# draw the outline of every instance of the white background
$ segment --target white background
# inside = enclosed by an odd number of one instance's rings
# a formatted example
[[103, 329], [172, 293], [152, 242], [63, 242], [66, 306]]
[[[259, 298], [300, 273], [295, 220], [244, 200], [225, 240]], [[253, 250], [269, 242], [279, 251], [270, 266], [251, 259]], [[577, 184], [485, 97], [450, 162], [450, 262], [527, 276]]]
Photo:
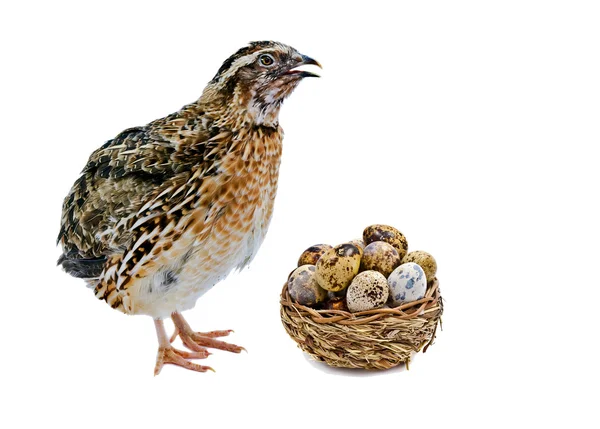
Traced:
[[[2, 51], [1, 81], [2, 290], [0, 374], [1, 408], [0, 427], [16, 427], [481, 427], [598, 427], [598, 275], [598, 146], [600, 134], [600, 11], [597, 2], [548, 1], [352, 3], [302, 2], [96, 2], [3, 2], [0, 12]], [[322, 79], [306, 79], [286, 103], [279, 119], [286, 132], [278, 198], [271, 228], [261, 251], [249, 269], [231, 276], [202, 298], [186, 317], [199, 330], [235, 328], [231, 341], [246, 347], [248, 354], [233, 355], [217, 351], [204, 362], [218, 371], [200, 375], [168, 365], [157, 378], [152, 375], [157, 345], [152, 321], [146, 317], [126, 317], [94, 298], [90, 291], [55, 266], [61, 202], [92, 151], [122, 130], [161, 117], [196, 99], [224, 59], [251, 40], [279, 40], [322, 62]], [[331, 369], [310, 361], [286, 335], [279, 318], [279, 291], [301, 250], [319, 241], [334, 244], [358, 237], [370, 223], [389, 223], [405, 233], [411, 249], [429, 250], [438, 260], [441, 289], [446, 302], [443, 330], [427, 353], [416, 355], [409, 372], [401, 368], [377, 373]]]

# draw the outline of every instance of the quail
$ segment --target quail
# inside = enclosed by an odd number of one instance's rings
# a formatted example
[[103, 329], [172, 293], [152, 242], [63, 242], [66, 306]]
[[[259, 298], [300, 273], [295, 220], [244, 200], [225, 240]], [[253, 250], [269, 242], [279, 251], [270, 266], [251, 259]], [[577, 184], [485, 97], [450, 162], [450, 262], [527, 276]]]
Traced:
[[[147, 315], [153, 317], [159, 345], [154, 375], [167, 363], [200, 372], [213, 369], [190, 361], [208, 357], [208, 347], [238, 353], [244, 348], [216, 339], [228, 335], [231, 331], [194, 332], [180, 312], [194, 308], [196, 300], [236, 268], [241, 269], [254, 258], [268, 230], [277, 189], [283, 134], [278, 118], [281, 105], [304, 77], [319, 77], [301, 65], [321, 66], [317, 61], [284, 44], [271, 41], [259, 41], [241, 48], [223, 63], [198, 100], [165, 117], [142, 126], [126, 129], [94, 152], [63, 202], [61, 224], [58, 240], [63, 252], [57, 263], [69, 274], [83, 279], [99, 298], [115, 309], [130, 315]], [[175, 332], [170, 339], [162, 321], [169, 317], [174, 321]], [[178, 334], [188, 351], [176, 349], [171, 343]]]

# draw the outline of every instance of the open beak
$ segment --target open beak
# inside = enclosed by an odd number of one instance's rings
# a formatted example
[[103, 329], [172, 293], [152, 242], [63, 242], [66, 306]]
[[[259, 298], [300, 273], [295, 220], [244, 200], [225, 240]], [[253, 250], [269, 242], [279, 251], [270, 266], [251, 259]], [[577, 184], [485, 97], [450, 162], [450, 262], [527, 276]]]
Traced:
[[301, 78], [308, 77], [320, 77], [319, 75], [314, 73], [310, 71], [304, 70], [299, 69], [300, 67], [309, 65], [313, 65], [322, 68], [319, 62], [312, 58], [305, 55], [301, 55], [301, 59], [298, 63], [294, 65], [294, 67], [284, 73], [286, 75], [295, 75]]

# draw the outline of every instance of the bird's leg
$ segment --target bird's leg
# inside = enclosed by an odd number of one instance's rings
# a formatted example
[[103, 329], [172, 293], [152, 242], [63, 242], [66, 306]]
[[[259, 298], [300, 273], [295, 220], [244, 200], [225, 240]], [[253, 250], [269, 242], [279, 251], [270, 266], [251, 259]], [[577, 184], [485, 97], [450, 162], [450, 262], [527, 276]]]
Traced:
[[180, 313], [174, 312], [171, 316], [177, 331], [184, 345], [191, 350], [195, 351], [199, 348], [207, 347], [238, 353], [245, 349], [242, 347], [214, 339], [214, 337], [223, 336], [222, 333], [228, 333], [233, 331], [213, 331], [208, 333], [194, 332]]
[[195, 371], [201, 372], [205, 372], [208, 370], [213, 370], [211, 367], [195, 364], [189, 361], [189, 359], [202, 359], [207, 357], [210, 353], [204, 348], [198, 347], [192, 352], [187, 352], [176, 349], [171, 345], [165, 330], [163, 321], [160, 319], [155, 319], [154, 322], [157, 333], [159, 345], [156, 364], [154, 374], [158, 375], [165, 364], [171, 364]]

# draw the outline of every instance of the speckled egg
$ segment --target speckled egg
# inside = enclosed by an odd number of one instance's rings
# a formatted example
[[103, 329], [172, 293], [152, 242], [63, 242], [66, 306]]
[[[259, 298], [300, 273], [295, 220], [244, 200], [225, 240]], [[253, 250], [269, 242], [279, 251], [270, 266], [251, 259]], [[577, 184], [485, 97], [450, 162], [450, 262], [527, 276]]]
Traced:
[[288, 281], [288, 291], [293, 301], [300, 304], [310, 306], [325, 301], [327, 297], [327, 292], [318, 285], [315, 276], [316, 267], [313, 265], [303, 265], [294, 270]]
[[298, 261], [298, 267], [308, 264], [315, 265], [320, 257], [328, 250], [332, 249], [332, 246], [327, 244], [318, 244], [313, 246], [312, 246], [305, 250], [301, 255]]
[[405, 303], [415, 301], [424, 297], [427, 286], [427, 282], [425, 274], [422, 268], [416, 263], [410, 262], [398, 266], [390, 275], [387, 280], [390, 292], [392, 304], [394, 306], [398, 306]]
[[348, 288], [346, 299], [346, 303], [350, 312], [354, 312], [363, 311], [380, 308], [384, 306], [389, 296], [389, 288], [385, 277], [380, 273], [376, 271], [364, 271], [356, 276]]
[[437, 269], [437, 265], [436, 261], [431, 254], [424, 251], [411, 251], [403, 258], [402, 263], [414, 262], [420, 266], [423, 270], [425, 274], [427, 279], [432, 280], [435, 276]]
[[339, 291], [347, 287], [359, 270], [361, 257], [360, 250], [354, 245], [347, 243], [336, 246], [325, 252], [319, 259], [316, 265], [315, 277], [318, 283], [323, 289], [334, 292]]
[[363, 232], [363, 239], [366, 245], [378, 241], [383, 241], [392, 245], [398, 252], [401, 259], [405, 256], [408, 250], [408, 244], [405, 236], [398, 230], [390, 226], [376, 224], [378, 225], [372, 225], [366, 228]]
[[359, 249], [361, 253], [361, 258], [364, 251], [365, 245], [364, 241], [361, 239], [357, 239], [347, 242], [354, 245]]
[[394, 269], [401, 264], [401, 259], [396, 249], [391, 245], [382, 241], [378, 241], [368, 244], [364, 249], [364, 253], [361, 262], [361, 271], [373, 270], [377, 271], [384, 275], [387, 278]]

